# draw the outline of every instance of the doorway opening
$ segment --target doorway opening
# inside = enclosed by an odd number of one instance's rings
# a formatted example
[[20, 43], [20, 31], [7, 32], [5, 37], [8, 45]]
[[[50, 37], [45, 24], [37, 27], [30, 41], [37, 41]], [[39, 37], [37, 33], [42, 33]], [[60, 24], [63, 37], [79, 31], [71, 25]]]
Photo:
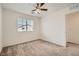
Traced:
[[70, 45], [69, 44], [69, 43], [74, 44], [79, 44], [79, 12], [76, 12], [66, 15], [66, 46]]

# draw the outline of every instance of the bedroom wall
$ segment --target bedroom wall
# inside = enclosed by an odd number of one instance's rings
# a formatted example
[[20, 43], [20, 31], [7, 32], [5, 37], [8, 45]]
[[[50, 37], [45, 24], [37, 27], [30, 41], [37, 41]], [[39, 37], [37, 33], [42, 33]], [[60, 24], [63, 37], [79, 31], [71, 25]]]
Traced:
[[0, 5], [0, 53], [2, 49], [2, 12], [1, 3]]
[[[3, 45], [4, 47], [7, 46], [13, 45], [26, 42], [33, 40], [40, 39], [40, 29], [39, 31], [40, 27], [40, 18], [28, 15], [23, 14], [18, 12], [6, 9], [3, 8]], [[17, 26], [16, 28], [16, 22], [19, 16], [23, 16], [29, 19], [34, 20], [34, 31], [32, 32], [17, 32], [17, 28], [16, 30]]]
[[56, 44], [62, 46], [66, 46], [66, 39], [65, 34], [66, 36], [65, 31], [65, 10], [59, 10], [61, 11], [57, 11], [50, 14], [43, 18], [41, 22], [42, 22], [42, 37], [43, 39]]
[[[42, 24], [41, 23], [42, 29], [41, 28], [42, 33], [42, 37], [43, 39], [56, 44], [62, 46], [66, 47], [66, 41], [67, 39], [66, 34], [67, 36], [66, 29], [67, 31], [66, 26], [66, 15], [79, 11], [79, 8], [74, 8], [72, 9], [69, 7], [65, 8], [62, 8], [64, 9], [60, 10], [53, 12], [53, 11], [46, 16], [47, 17], [42, 18], [41, 22]], [[71, 7], [73, 6], [72, 4]]]

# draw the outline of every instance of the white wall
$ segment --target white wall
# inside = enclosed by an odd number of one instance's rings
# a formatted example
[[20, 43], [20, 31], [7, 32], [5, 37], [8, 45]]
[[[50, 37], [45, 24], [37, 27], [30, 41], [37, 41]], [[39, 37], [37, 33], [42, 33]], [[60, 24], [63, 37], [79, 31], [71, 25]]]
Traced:
[[[4, 30], [3, 35], [3, 44], [4, 48], [6, 46], [14, 45], [15, 44], [27, 42], [33, 40], [40, 39], [40, 29], [39, 31], [40, 27], [40, 18], [31, 16], [30, 15], [26, 15], [18, 12], [6, 9], [3, 9], [3, 32]], [[32, 32], [17, 32], [17, 28], [16, 30], [17, 26], [16, 28], [16, 22], [19, 16], [22, 16], [32, 20], [34, 20], [34, 31]]]
[[65, 10], [60, 10], [62, 11], [58, 11], [54, 13], [50, 14], [44, 18], [43, 18], [41, 22], [42, 22], [42, 37], [43, 39], [48, 41], [62, 46], [66, 46], [66, 42], [65, 33]]
[[66, 38], [67, 40], [66, 33], [67, 35], [66, 30], [66, 15], [69, 14], [79, 11], [79, 8], [70, 9], [70, 7], [66, 7], [68, 8], [65, 8], [61, 10], [53, 12], [52, 11], [50, 15], [49, 13], [46, 17], [43, 18], [41, 22], [42, 22], [42, 26], [41, 24], [42, 28], [41, 32], [42, 30], [42, 37], [43, 39], [48, 41], [62, 46], [66, 46]]
[[1, 3], [0, 5], [0, 51], [1, 53], [2, 45], [2, 12]]

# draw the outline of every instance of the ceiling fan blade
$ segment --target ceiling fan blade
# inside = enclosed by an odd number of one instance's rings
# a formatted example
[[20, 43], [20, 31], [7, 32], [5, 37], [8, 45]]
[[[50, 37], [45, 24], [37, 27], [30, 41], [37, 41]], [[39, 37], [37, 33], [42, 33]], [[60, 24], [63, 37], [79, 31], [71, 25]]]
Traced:
[[36, 8], [38, 9], [40, 7], [39, 4], [38, 2]]
[[47, 11], [49, 9], [39, 9], [42, 11]]
[[46, 3], [40, 3], [40, 7], [41, 7]]
[[39, 3], [37, 3], [37, 6], [39, 6]]
[[31, 11], [36, 11], [36, 9], [35, 9]]

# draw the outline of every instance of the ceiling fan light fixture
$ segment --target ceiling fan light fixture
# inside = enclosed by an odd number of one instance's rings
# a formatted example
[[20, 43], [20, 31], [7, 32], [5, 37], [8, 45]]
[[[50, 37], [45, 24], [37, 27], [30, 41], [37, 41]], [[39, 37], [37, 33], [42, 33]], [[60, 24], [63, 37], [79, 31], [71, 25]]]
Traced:
[[49, 10], [41, 7], [46, 3], [38, 3], [37, 2], [36, 7], [33, 11], [32, 9], [32, 14], [40, 14], [42, 10], [43, 11], [45, 11]]
[[36, 9], [36, 12], [40, 14], [41, 11], [38, 9]]
[[38, 9], [34, 10], [36, 11], [32, 11], [32, 14], [40, 14], [40, 10]]

